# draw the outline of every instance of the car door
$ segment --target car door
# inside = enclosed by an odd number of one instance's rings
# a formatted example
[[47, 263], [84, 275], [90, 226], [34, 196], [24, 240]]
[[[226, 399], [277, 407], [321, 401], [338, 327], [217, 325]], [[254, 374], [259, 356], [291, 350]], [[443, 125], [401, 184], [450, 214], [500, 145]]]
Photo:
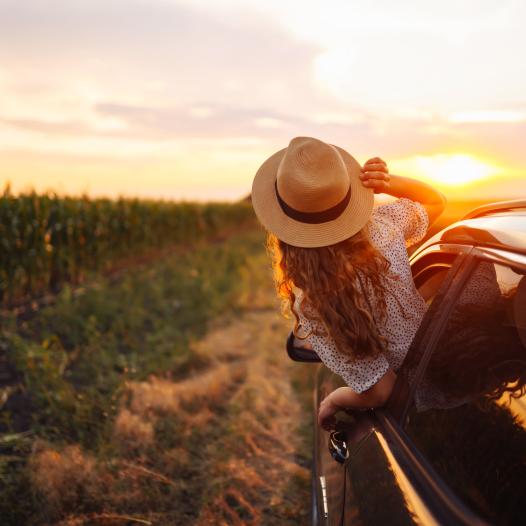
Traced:
[[291, 332], [288, 337], [286, 347], [289, 357], [295, 361], [311, 363], [318, 363], [315, 378], [313, 405], [313, 436], [312, 489], [312, 524], [340, 524], [343, 512], [345, 474], [343, 466], [339, 463], [335, 462], [327, 446], [327, 439], [328, 435], [317, 423], [316, 418], [319, 402], [333, 390], [343, 385], [343, 379], [321, 364], [321, 360], [315, 352], [309, 348], [303, 346], [302, 342]]
[[524, 501], [526, 491], [526, 256], [510, 252], [485, 248], [474, 250], [468, 276], [434, 347], [426, 358], [415, 382], [413, 398], [402, 423], [407, 442], [424, 457], [436, 480], [440, 479], [452, 494], [481, 521], [502, 525], [524, 524]]
[[[471, 247], [463, 246], [433, 246], [412, 260], [412, 268], [416, 285], [430, 306], [408, 354], [411, 358], [410, 364], [398, 375], [396, 385], [388, 407], [384, 410], [372, 411], [354, 415], [355, 420], [346, 427], [346, 440], [349, 456], [345, 464], [346, 470], [344, 511], [338, 523], [329, 524], [374, 524], [407, 525], [417, 522], [431, 524], [436, 521], [436, 513], [431, 504], [422, 500], [415, 486], [422, 483], [416, 473], [409, 475], [406, 457], [400, 455], [401, 445], [396, 428], [403, 417], [406, 406], [411, 395], [412, 385], [419, 363], [433, 335], [444, 321], [445, 313], [453, 298], [462, 285], [462, 271], [468, 261]], [[435, 508], [441, 506], [435, 502]]]
[[340, 376], [336, 375], [324, 366], [319, 366], [316, 376], [315, 393], [313, 408], [314, 412], [314, 440], [313, 463], [313, 497], [316, 501], [316, 516], [312, 523], [323, 525], [341, 524], [343, 514], [345, 494], [345, 467], [333, 458], [328, 447], [329, 434], [318, 425], [316, 421], [317, 409], [321, 400], [334, 390], [344, 385], [343, 381]]
[[[453, 278], [440, 308], [441, 314], [428, 328], [423, 344], [412, 349], [419, 360], [412, 362], [410, 358], [399, 376], [407, 378], [405, 408], [397, 415], [388, 409], [375, 411], [372, 432], [355, 456], [348, 461], [349, 478], [354, 484], [355, 509], [346, 508], [345, 519], [357, 515], [364, 524], [501, 524], [506, 525], [523, 524], [526, 467], [526, 256], [493, 249], [475, 249]], [[361, 523], [353, 519], [348, 524]]]

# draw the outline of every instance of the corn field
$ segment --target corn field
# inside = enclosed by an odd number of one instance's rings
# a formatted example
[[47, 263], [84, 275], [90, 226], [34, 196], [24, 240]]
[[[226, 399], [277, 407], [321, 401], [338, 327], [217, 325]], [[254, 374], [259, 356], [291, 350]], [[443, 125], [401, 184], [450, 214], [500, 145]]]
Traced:
[[9, 305], [18, 300], [57, 290], [65, 282], [81, 283], [87, 271], [98, 271], [107, 269], [123, 258], [144, 253], [149, 250], [191, 243], [216, 236], [223, 231], [239, 227], [252, 219], [251, 207], [246, 203], [229, 204], [217, 203], [200, 204], [120, 198], [116, 200], [84, 197], [60, 197], [51, 193], [38, 195], [35, 191], [14, 196], [7, 185], [0, 198], [0, 304]]

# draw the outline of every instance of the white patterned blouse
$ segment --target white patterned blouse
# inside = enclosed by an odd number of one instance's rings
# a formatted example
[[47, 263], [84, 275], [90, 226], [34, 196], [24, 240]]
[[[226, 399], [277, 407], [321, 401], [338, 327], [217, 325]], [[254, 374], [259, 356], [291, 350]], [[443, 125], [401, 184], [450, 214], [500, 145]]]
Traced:
[[[423, 205], [405, 198], [400, 198], [394, 202], [376, 207], [367, 226], [372, 244], [389, 260], [391, 271], [400, 277], [396, 280], [388, 280], [392, 294], [386, 294], [386, 319], [378, 328], [381, 335], [388, 340], [386, 352], [373, 359], [365, 358], [349, 361], [348, 357], [339, 352], [331, 336], [318, 336], [313, 333], [319, 322], [306, 316], [300, 307], [303, 292], [297, 288], [294, 308], [299, 317], [299, 336], [309, 335], [304, 341], [308, 342], [327, 367], [343, 378], [345, 382], [353, 391], [360, 393], [372, 387], [387, 371], [389, 367], [395, 371], [400, 367], [427, 308], [425, 301], [416, 289], [412, 277], [408, 259], [407, 248], [421, 240], [426, 234], [429, 224], [428, 215]], [[403, 313], [398, 302], [403, 306]]]

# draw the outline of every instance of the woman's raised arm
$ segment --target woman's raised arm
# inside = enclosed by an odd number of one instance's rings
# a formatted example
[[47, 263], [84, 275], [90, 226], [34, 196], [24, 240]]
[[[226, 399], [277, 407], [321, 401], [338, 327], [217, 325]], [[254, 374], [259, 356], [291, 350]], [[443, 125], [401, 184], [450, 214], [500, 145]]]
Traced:
[[400, 176], [389, 174], [386, 163], [381, 159], [377, 157], [367, 161], [362, 169], [362, 174], [361, 176], [364, 186], [369, 187], [374, 189], [375, 193], [385, 193], [399, 198], [404, 197], [421, 203], [426, 209], [429, 219], [429, 226], [441, 215], [446, 205], [446, 199], [443, 194], [431, 186], [418, 180]]

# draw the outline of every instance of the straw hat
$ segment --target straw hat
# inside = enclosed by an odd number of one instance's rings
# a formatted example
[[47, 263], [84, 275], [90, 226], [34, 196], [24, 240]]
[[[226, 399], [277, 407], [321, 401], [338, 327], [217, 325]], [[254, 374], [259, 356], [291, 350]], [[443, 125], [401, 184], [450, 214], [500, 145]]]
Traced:
[[286, 243], [299, 247], [318, 247], [332, 245], [352, 236], [365, 226], [370, 217], [373, 208], [374, 194], [373, 189], [364, 187], [360, 179], [361, 167], [357, 161], [343, 149], [309, 137], [296, 137], [290, 141], [288, 147], [276, 152], [263, 163], [257, 172], [252, 185], [252, 202], [256, 215], [264, 227]]

